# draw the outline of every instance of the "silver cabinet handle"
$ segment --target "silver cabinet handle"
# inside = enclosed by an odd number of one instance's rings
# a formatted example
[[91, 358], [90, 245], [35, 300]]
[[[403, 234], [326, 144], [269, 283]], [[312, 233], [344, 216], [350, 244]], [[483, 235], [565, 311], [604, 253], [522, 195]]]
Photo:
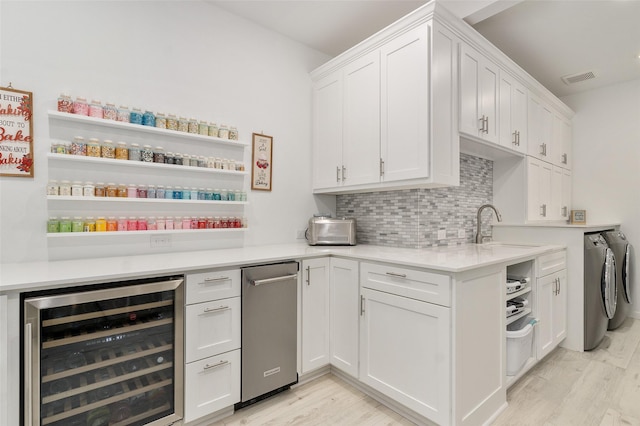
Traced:
[[407, 277], [406, 274], [402, 274], [391, 272], [386, 272], [386, 275], [392, 276], [394, 277], [405, 278]]
[[209, 313], [221, 311], [230, 309], [230, 307], [228, 306], [221, 306], [217, 308], [205, 308], [203, 311], [203, 313]]
[[568, 164], [568, 156], [565, 152], [562, 156], [562, 164]]
[[547, 204], [542, 204], [540, 207], [541, 211], [540, 210], [540, 214], [542, 217], [546, 217]]
[[513, 137], [512, 144], [516, 146], [518, 146], [518, 131], [515, 131], [512, 133]]
[[310, 283], [310, 266], [307, 266], [306, 271], [307, 271], [307, 275], [306, 282], [309, 287]]
[[216, 364], [210, 365], [211, 364], [206, 364], [203, 368], [204, 371], [211, 369], [220, 367], [226, 365], [230, 363], [229, 361], [223, 360]]
[[360, 311], [361, 309], [360, 315], [363, 316], [365, 311], [365, 299], [363, 295], [361, 295], [360, 298]]
[[520, 131], [517, 131], [517, 146], [520, 146]]
[[347, 173], [346, 172], [347, 170], [345, 166], [343, 164], [342, 169], [342, 181], [345, 181], [347, 177]]
[[227, 277], [222, 276], [224, 277], [210, 278], [205, 278], [202, 282], [206, 284], [210, 283], [230, 280], [230, 279], [231, 278]]
[[383, 177], [384, 175], [384, 161], [381, 157], [380, 159], [380, 176]]
[[558, 290], [557, 291], [557, 295], [559, 295], [561, 290], [561, 283], [560, 278], [557, 278], [557, 284], [558, 282], [557, 286]]
[[258, 280], [250, 280], [250, 283], [255, 286], [266, 284], [274, 283], [288, 280], [295, 279], [297, 278], [297, 274], [293, 274], [289, 275], [278, 277], [264, 279]]
[[568, 207], [566, 206], [565, 205], [562, 209], [562, 216], [565, 217], [567, 216], [568, 211]]
[[340, 181], [340, 167], [337, 166], [336, 169], [336, 179], [339, 184]]
[[488, 115], [485, 119], [486, 125], [485, 129], [485, 133], [488, 134], [489, 132], [489, 119]]

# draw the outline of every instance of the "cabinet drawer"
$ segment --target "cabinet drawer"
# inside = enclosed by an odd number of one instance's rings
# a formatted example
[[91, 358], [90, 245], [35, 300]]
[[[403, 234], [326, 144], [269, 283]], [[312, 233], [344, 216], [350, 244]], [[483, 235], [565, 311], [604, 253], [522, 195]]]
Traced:
[[240, 348], [241, 344], [241, 297], [235, 297], [229, 299], [225, 299], [186, 306], [185, 314], [185, 362], [190, 362]]
[[437, 274], [419, 270], [392, 266], [367, 263], [361, 263], [361, 283], [362, 287], [369, 288], [414, 299], [437, 304], [444, 306], [450, 306], [450, 277], [446, 275]]
[[537, 278], [542, 277], [561, 270], [566, 269], [566, 250], [560, 251], [544, 255], [537, 258]]
[[186, 305], [190, 304], [232, 297], [240, 296], [241, 292], [241, 274], [240, 269], [234, 269], [230, 270], [216, 270], [199, 273], [188, 274], [186, 277]]
[[190, 422], [230, 406], [240, 401], [240, 350], [235, 350], [217, 356], [187, 364], [185, 368], [185, 422]]

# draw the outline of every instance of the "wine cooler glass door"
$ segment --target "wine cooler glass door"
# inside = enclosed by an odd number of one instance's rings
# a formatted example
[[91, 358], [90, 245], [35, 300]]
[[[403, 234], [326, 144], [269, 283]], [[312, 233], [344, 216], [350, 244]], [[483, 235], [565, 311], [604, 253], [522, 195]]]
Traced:
[[123, 283], [120, 287], [94, 289], [70, 294], [28, 297], [24, 302], [25, 321], [24, 326], [25, 345], [24, 350], [25, 426], [41, 426], [166, 425], [182, 418], [183, 352], [183, 279], [174, 277], [148, 282]]

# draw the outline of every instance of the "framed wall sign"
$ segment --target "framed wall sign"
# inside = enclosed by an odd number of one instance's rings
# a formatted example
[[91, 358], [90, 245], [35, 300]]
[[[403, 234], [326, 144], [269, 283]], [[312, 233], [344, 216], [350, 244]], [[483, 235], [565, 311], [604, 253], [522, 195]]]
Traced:
[[273, 137], [261, 134], [253, 133], [252, 138], [252, 174], [251, 189], [256, 190], [260, 190], [271, 191], [272, 187], [272, 163]]
[[34, 173], [33, 160], [33, 131], [32, 110], [33, 100], [32, 93], [15, 89], [0, 87], [0, 176], [33, 177]]
[[586, 224], [586, 211], [584, 210], [571, 210], [570, 219], [570, 224]]

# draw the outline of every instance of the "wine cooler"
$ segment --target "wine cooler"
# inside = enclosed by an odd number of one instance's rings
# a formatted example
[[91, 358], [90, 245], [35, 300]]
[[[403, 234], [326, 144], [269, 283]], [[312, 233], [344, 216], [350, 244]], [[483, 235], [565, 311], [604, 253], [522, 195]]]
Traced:
[[184, 300], [183, 276], [139, 280], [69, 289], [69, 294], [31, 293], [23, 296], [22, 312], [24, 317], [22, 334], [24, 339], [22, 372], [24, 397], [23, 422], [25, 426], [169, 425], [183, 418], [183, 320]]

